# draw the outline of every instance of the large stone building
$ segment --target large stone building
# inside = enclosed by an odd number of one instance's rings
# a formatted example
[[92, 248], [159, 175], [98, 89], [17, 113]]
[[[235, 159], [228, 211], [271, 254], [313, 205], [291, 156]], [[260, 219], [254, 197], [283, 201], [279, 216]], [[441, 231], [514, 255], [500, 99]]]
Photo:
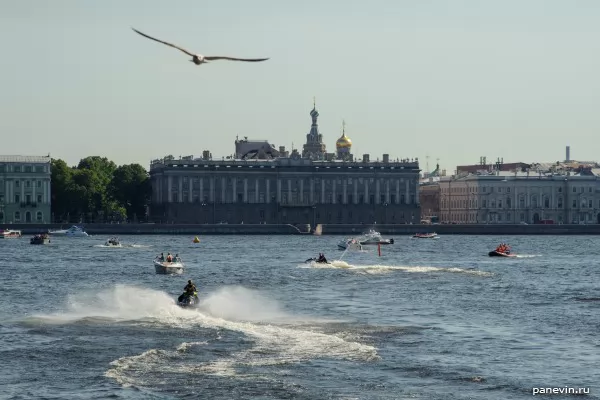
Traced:
[[[327, 154], [317, 123], [318, 113], [314, 107], [311, 111], [312, 126], [301, 156], [295, 149], [289, 157], [284, 148], [274, 152], [274, 146], [258, 141], [236, 141], [236, 158], [215, 160], [205, 152], [203, 158], [185, 157], [177, 160], [170, 156], [153, 161], [149, 167], [153, 190], [150, 212], [154, 221], [185, 223], [255, 223], [329, 224], [418, 223], [420, 216], [418, 192], [419, 166], [417, 160], [390, 160], [388, 155], [384, 155], [381, 161], [371, 161], [368, 153], [354, 163], [350, 152], [351, 141], [344, 133], [338, 142], [337, 151], [344, 159], [336, 159], [335, 154]], [[256, 151], [252, 149], [252, 142], [256, 147]]]
[[21, 223], [51, 223], [51, 158], [42, 156], [0, 156], [0, 224]]
[[440, 181], [440, 202], [441, 222], [473, 224], [480, 223], [574, 223], [579, 224], [600, 223], [600, 179], [598, 175], [600, 171], [592, 166], [576, 167], [558, 164], [535, 164], [529, 169], [523, 171], [519, 168], [510, 172], [498, 170], [490, 172], [486, 171], [443, 178]]

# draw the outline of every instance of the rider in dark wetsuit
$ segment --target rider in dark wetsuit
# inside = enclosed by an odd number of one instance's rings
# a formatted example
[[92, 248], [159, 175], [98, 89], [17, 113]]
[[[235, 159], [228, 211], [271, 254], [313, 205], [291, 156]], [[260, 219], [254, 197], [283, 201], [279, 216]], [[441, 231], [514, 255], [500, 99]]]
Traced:
[[190, 280], [188, 280], [188, 284], [185, 286], [183, 294], [179, 296], [178, 301], [182, 303], [185, 298], [194, 296], [197, 291], [197, 289], [194, 283]]
[[318, 263], [327, 263], [327, 259], [325, 257], [323, 253], [319, 253], [319, 258], [317, 260]]

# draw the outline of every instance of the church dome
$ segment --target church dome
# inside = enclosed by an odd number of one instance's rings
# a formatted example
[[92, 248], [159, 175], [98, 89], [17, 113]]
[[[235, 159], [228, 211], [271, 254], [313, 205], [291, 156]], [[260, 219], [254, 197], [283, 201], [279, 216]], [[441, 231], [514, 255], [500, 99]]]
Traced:
[[336, 141], [336, 148], [349, 148], [352, 146], [352, 142], [350, 138], [345, 135], [345, 133], [343, 133], [341, 137]]

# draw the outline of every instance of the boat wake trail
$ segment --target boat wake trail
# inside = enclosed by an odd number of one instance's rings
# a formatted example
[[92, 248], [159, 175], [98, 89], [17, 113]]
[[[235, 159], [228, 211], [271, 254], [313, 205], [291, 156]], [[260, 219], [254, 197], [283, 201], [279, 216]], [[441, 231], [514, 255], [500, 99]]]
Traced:
[[[196, 331], [199, 326], [217, 332], [217, 338], [208, 340], [203, 336], [192, 342], [183, 342], [175, 348], [165, 349], [150, 349], [138, 355], [122, 357], [112, 362], [104, 375], [124, 385], [146, 386], [155, 384], [158, 378], [165, 381], [165, 375], [173, 376], [206, 375], [216, 375], [243, 378], [247, 375], [256, 379], [254, 368], [265, 368], [321, 358], [333, 358], [363, 362], [378, 360], [379, 356], [375, 347], [344, 338], [344, 332], [331, 333], [314, 318], [310, 325], [306, 325], [307, 317], [298, 317], [284, 312], [277, 302], [255, 291], [240, 287], [224, 287], [201, 300], [200, 307], [197, 311], [180, 309], [170, 315], [187, 323], [186, 329], [193, 323]], [[225, 331], [235, 332], [244, 336], [244, 346], [231, 345], [225, 346], [226, 353], [220, 341]], [[196, 346], [202, 346], [201, 356], [195, 353]], [[159, 318], [166, 318], [163, 309]], [[153, 312], [158, 313], [156, 307]]]
[[401, 266], [379, 265], [355, 265], [349, 264], [343, 261], [333, 261], [332, 263], [328, 264], [312, 262], [309, 264], [300, 265], [301, 268], [319, 268], [342, 269], [347, 269], [357, 273], [370, 274], [381, 274], [390, 273], [396, 271], [401, 271], [415, 273], [458, 273], [482, 276], [492, 276], [493, 274], [489, 272], [472, 269], [467, 269], [452, 267], [415, 266]]

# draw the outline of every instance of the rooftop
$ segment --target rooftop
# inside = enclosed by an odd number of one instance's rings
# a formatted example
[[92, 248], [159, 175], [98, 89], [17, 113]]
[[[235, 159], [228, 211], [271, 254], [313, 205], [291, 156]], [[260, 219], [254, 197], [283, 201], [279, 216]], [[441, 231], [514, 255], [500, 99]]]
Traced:
[[51, 156], [34, 156], [12, 155], [0, 155], [0, 163], [51, 163]]

